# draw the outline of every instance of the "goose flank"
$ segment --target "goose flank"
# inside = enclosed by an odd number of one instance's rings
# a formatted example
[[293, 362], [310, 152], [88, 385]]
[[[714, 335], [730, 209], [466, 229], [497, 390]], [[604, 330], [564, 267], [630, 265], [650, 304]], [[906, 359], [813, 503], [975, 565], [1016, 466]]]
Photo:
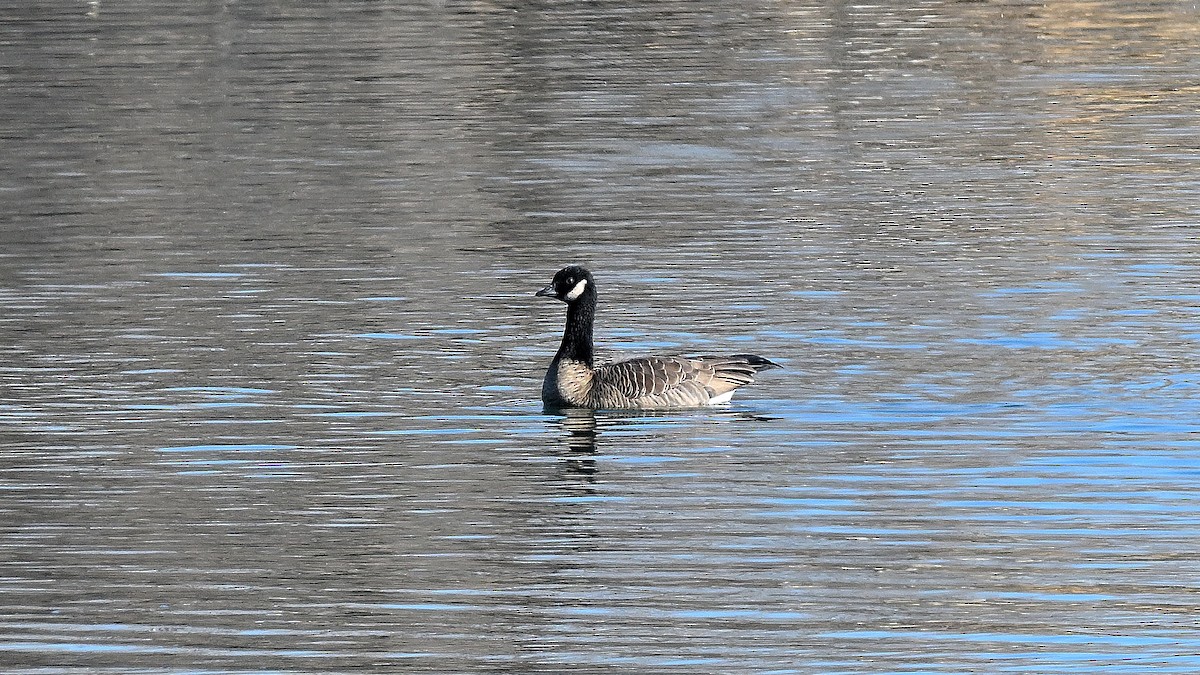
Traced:
[[550, 285], [537, 292], [537, 296], [554, 298], [567, 303], [567, 317], [561, 344], [546, 373], [542, 388], [542, 400], [547, 407], [574, 407], [604, 409], [655, 409], [700, 407], [728, 402], [737, 388], [752, 382], [757, 372], [780, 366], [763, 357], [749, 354], [718, 356], [657, 356], [637, 358], [595, 367], [593, 361], [593, 330], [597, 297], [595, 281], [591, 273], [581, 266], [569, 266], [557, 272]]

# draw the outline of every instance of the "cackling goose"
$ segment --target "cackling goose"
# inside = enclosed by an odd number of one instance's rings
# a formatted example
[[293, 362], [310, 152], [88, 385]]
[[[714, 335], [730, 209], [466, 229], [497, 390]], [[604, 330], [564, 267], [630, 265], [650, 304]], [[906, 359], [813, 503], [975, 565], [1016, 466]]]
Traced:
[[593, 367], [593, 327], [597, 296], [594, 278], [588, 270], [579, 266], [571, 266], [558, 271], [550, 285], [537, 292], [536, 296], [551, 297], [567, 302], [567, 320], [561, 344], [545, 375], [542, 390], [542, 401], [549, 407], [573, 407], [603, 409], [657, 409], [698, 407], [728, 402], [737, 388], [752, 382], [757, 372], [780, 366], [763, 357], [747, 354], [690, 357], [676, 356], [644, 357]]

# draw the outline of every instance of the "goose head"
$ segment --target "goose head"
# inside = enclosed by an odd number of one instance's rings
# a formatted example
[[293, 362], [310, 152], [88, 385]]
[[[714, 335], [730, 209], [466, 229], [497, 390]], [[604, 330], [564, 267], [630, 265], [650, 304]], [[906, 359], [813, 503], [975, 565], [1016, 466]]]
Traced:
[[583, 297], [595, 294], [595, 286], [593, 276], [586, 268], [579, 266], [570, 266], [557, 271], [550, 285], [538, 291], [535, 295], [542, 297], [552, 297], [570, 304], [577, 302]]

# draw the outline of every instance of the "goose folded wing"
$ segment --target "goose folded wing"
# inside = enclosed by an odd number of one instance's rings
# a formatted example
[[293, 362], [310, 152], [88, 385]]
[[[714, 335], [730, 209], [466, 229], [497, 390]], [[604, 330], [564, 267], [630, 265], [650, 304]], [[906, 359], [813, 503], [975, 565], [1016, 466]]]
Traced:
[[662, 396], [683, 387], [690, 389], [698, 384], [706, 387], [716, 374], [713, 368], [701, 362], [681, 357], [645, 357], [604, 365], [595, 370], [597, 386], [631, 400], [651, 396]]

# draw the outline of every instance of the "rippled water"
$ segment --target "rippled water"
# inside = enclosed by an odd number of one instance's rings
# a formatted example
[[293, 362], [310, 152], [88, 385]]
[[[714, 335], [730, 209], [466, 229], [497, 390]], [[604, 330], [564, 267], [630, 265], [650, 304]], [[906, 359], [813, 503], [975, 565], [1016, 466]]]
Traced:
[[[1200, 668], [1200, 369], [1198, 70], [1200, 15], [1191, 3], [401, 3], [116, 3], [80, 0], [6, 6], [0, 28], [0, 438], [0, 661], [6, 673], [127, 672], [1197, 672]], [[785, 364], [716, 412], [544, 415], [538, 398], [541, 374], [559, 338], [562, 306], [531, 295], [568, 261], [591, 265], [601, 292], [598, 340], [607, 353], [754, 351]]]

